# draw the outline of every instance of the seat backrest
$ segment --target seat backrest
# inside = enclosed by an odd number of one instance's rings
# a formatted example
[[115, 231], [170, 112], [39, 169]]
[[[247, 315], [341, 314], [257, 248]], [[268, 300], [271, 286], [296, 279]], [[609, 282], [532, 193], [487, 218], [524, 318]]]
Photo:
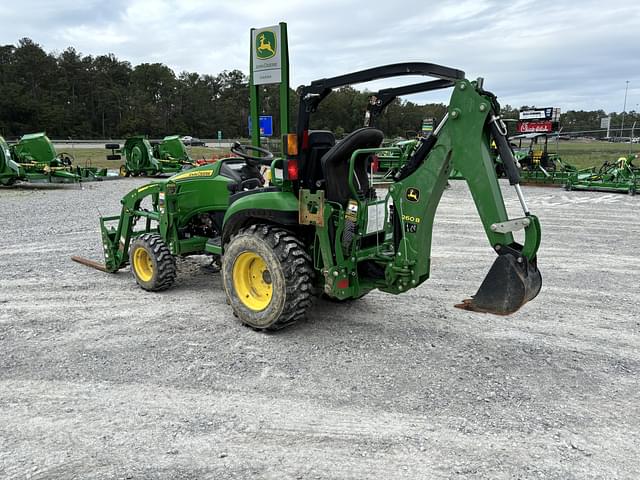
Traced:
[[308, 134], [308, 151], [304, 162], [305, 168], [305, 184], [313, 191], [319, 187], [324, 176], [321, 163], [321, 159], [336, 143], [334, 134], [330, 131], [322, 130], [311, 130]]
[[[321, 162], [326, 186], [325, 190], [327, 199], [341, 204], [346, 205], [351, 195], [349, 188], [349, 161], [355, 150], [369, 148], [376, 148], [380, 146], [384, 137], [382, 132], [374, 128], [366, 127], [354, 131], [333, 147], [322, 157]], [[355, 183], [360, 195], [367, 196], [369, 188], [367, 170], [368, 155], [361, 155], [356, 160], [354, 167]]]

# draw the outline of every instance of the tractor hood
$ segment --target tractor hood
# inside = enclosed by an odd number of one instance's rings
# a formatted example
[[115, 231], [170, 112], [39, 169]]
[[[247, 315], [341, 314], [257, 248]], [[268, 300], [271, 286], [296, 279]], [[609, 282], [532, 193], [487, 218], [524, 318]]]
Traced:
[[172, 176], [163, 181], [166, 182], [170, 182], [179, 183], [190, 180], [197, 179], [195, 178], [213, 177], [217, 174], [219, 170], [219, 166], [215, 163], [213, 164], [208, 164], [198, 167], [183, 171]]

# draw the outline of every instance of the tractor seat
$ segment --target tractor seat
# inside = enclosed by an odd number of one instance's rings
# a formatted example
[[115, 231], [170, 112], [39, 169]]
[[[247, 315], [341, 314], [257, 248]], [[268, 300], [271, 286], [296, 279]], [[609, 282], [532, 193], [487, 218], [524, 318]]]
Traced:
[[[380, 146], [384, 137], [382, 131], [369, 127], [364, 127], [353, 132], [340, 142], [331, 148], [321, 159], [321, 163], [326, 186], [326, 198], [330, 201], [336, 202], [345, 206], [352, 195], [349, 189], [348, 177], [349, 171], [349, 162], [352, 155], [357, 149], [376, 148]], [[369, 192], [369, 184], [367, 172], [367, 161], [370, 155], [359, 155], [356, 160], [354, 167], [355, 185], [360, 196], [365, 197]]]
[[257, 166], [250, 166], [243, 162], [239, 163], [223, 162], [220, 168], [220, 175], [232, 180], [232, 182], [227, 186], [230, 191], [234, 193], [238, 191], [249, 190], [263, 186], [265, 182], [260, 170]]
[[304, 161], [305, 169], [304, 177], [307, 181], [307, 185], [315, 192], [317, 188], [323, 188], [324, 178], [321, 161], [322, 157], [336, 144], [335, 136], [331, 131], [319, 130], [310, 130], [308, 134], [308, 154]]

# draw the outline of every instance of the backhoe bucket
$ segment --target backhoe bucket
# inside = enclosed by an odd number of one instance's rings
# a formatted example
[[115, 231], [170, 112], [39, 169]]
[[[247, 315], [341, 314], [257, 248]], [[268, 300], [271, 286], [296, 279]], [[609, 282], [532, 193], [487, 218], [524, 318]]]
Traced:
[[536, 297], [541, 288], [542, 278], [535, 261], [531, 262], [524, 256], [519, 257], [521, 264], [514, 255], [504, 254], [498, 256], [476, 294], [472, 299], [467, 299], [455, 307], [473, 311], [491, 313], [501, 315], [507, 315], [515, 312], [527, 302]]

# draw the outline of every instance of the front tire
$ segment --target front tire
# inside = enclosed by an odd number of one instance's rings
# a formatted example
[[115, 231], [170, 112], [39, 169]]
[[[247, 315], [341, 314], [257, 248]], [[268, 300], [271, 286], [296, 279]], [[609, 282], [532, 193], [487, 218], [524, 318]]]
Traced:
[[143, 234], [132, 241], [129, 253], [129, 259], [132, 272], [139, 286], [145, 290], [150, 291], [161, 291], [170, 288], [174, 283], [176, 276], [176, 265], [175, 258], [171, 253], [161, 237], [156, 234]]
[[279, 227], [268, 225], [253, 225], [237, 233], [227, 245], [222, 260], [222, 276], [225, 292], [235, 315], [245, 324], [257, 330], [276, 330], [287, 326], [304, 317], [307, 309], [311, 304], [313, 271], [311, 259], [305, 250], [303, 243], [290, 232]]

